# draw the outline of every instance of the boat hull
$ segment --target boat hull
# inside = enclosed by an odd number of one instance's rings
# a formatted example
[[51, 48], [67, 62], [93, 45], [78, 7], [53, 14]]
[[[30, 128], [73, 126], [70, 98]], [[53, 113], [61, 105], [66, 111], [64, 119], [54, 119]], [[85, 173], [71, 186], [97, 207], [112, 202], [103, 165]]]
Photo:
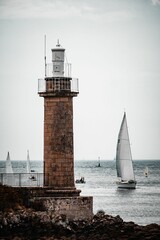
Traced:
[[132, 183], [128, 182], [116, 182], [118, 188], [129, 189], [135, 189], [136, 187], [136, 182], [130, 182]]

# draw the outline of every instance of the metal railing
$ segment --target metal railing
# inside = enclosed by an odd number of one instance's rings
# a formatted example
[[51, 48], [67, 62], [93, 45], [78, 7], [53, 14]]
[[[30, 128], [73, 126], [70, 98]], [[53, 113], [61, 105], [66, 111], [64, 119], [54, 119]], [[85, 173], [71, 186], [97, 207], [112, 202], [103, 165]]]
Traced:
[[38, 79], [38, 93], [49, 92], [66, 91], [74, 92], [78, 93], [79, 91], [79, 86], [78, 79], [76, 78], [67, 78], [59, 77], [55, 78], [55, 77], [52, 79]]
[[42, 187], [43, 185], [43, 173], [38, 173], [34, 172], [36, 173], [12, 173], [0, 173], [0, 182], [2, 185], [6, 185], [14, 187]]

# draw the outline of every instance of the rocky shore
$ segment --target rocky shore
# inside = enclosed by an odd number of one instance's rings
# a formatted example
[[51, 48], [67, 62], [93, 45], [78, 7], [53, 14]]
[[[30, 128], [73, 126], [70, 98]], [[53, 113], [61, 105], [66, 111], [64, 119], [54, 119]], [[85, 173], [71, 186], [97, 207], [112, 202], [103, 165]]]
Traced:
[[91, 221], [85, 221], [81, 220], [77, 221], [69, 221], [64, 215], [60, 216], [55, 219], [52, 213], [36, 211], [34, 211], [31, 209], [22, 209], [14, 211], [6, 212], [0, 212], [0, 239], [12, 239], [16, 240], [23, 239], [25, 240], [30, 239], [45, 239], [82, 240], [94, 240], [121, 239], [125, 240], [132, 239], [132, 240], [137, 239], [137, 240], [144, 239], [148, 240], [155, 239], [160, 239], [160, 225], [155, 224], [151, 224], [146, 226], [140, 226], [132, 222], [125, 222], [118, 216], [115, 217], [107, 215], [102, 211], [100, 211], [95, 215], [93, 217]]
[[[160, 225], [155, 224], [151, 224], [146, 226], [140, 226], [132, 222], [124, 222], [122, 218], [119, 216], [114, 217], [106, 214], [102, 211], [100, 211], [96, 214], [93, 217], [90, 221], [86, 221], [82, 220], [76, 221], [67, 219], [65, 215], [62, 215], [56, 218], [53, 213], [41, 210], [41, 211], [25, 206], [26, 195], [19, 191], [17, 192], [12, 188], [4, 187], [0, 186], [0, 239], [28, 240], [32, 239], [34, 240], [39, 239], [46, 240], [44, 239], [53, 240], [122, 240], [129, 240], [127, 239], [136, 240], [160, 240]], [[21, 198], [22, 194], [25, 198]]]

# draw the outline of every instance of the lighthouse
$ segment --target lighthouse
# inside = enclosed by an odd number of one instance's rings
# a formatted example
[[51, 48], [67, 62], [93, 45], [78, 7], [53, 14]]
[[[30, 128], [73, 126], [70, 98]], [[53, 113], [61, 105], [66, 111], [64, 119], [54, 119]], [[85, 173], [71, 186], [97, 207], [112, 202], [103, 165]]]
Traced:
[[71, 78], [70, 69], [70, 64], [65, 61], [65, 49], [60, 46], [59, 41], [55, 48], [51, 49], [52, 53], [52, 64], [45, 64], [45, 78], [40, 80], [40, 86], [44, 88], [39, 90], [39, 95], [44, 98], [44, 185], [52, 188], [61, 190], [62, 189], [71, 190], [75, 189], [74, 172], [74, 163], [73, 140], [73, 97], [76, 97], [79, 91], [78, 88], [78, 79], [74, 78]]
[[50, 197], [50, 208], [52, 204], [52, 210], [59, 209], [57, 213], [62, 213], [72, 218], [91, 218], [92, 214], [92, 208], [93, 202], [92, 197], [80, 197], [80, 190], [76, 189], [74, 175], [74, 153], [73, 130], [73, 98], [77, 96], [79, 92], [78, 83], [78, 78], [71, 78], [71, 65], [66, 61], [65, 50], [58, 41], [56, 47], [51, 49], [52, 57], [52, 63], [46, 63], [46, 57], [45, 60], [45, 76], [43, 79], [39, 79], [38, 88], [39, 96], [44, 98], [44, 192], [46, 197]]

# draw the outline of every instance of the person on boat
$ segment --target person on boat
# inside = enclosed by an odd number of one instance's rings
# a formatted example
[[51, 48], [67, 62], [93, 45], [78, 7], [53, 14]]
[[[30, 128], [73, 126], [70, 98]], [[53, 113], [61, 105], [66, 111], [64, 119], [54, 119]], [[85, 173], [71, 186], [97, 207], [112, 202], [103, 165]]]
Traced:
[[82, 178], [76, 180], [76, 183], [85, 183], [84, 177], [80, 177]]
[[84, 177], [81, 177], [80, 182], [82, 183], [86, 182], [84, 180]]

